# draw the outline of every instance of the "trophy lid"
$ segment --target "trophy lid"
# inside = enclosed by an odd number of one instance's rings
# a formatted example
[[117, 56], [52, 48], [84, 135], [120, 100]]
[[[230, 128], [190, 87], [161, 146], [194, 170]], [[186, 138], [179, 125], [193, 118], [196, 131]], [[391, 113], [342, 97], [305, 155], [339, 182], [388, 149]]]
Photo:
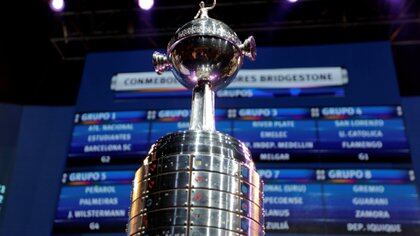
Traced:
[[222, 22], [218, 20], [205, 16], [207, 17], [203, 17], [197, 18], [185, 24], [177, 30], [174, 37], [170, 41], [167, 48], [168, 52], [171, 52], [178, 42], [182, 41], [182, 40], [190, 37], [201, 36], [216, 37], [227, 41], [238, 47], [242, 44], [241, 41], [237, 35], [229, 26]]
[[228, 26], [222, 22], [209, 17], [207, 12], [215, 8], [216, 4], [216, 0], [214, 0], [212, 6], [206, 7], [205, 3], [202, 0], [199, 4], [200, 8], [194, 20], [191, 21], [185, 24], [177, 30], [174, 37], [170, 41], [167, 49], [170, 53], [179, 41], [190, 37], [199, 36], [206, 36], [219, 38], [227, 41], [238, 47], [242, 44], [236, 33]]

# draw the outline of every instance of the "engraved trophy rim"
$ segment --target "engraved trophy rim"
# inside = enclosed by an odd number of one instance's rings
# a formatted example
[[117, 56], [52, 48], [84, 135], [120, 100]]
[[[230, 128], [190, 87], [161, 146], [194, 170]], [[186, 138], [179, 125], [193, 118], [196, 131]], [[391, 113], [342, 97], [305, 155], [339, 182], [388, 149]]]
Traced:
[[169, 42], [167, 48], [167, 53], [170, 54], [177, 45], [182, 41], [189, 38], [194, 37], [212, 37], [222, 39], [230, 43], [242, 54], [243, 53], [240, 47], [242, 43], [235, 31], [232, 30], [228, 25], [221, 21], [210, 17], [206, 17], [204, 18], [197, 18], [190, 21], [186, 23], [182, 26], [178, 28], [174, 35]]

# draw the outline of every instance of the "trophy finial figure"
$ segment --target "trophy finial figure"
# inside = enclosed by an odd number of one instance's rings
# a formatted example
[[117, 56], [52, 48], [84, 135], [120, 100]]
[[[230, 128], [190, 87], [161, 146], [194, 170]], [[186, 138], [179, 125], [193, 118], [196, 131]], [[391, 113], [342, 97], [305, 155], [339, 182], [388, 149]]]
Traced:
[[215, 8], [216, 4], [216, 0], [214, 0], [212, 6], [208, 7], [205, 6], [205, 2], [203, 1], [200, 2], [199, 5], [200, 8], [197, 14], [194, 19], [201, 18], [208, 18], [208, 11], [209, 11]]

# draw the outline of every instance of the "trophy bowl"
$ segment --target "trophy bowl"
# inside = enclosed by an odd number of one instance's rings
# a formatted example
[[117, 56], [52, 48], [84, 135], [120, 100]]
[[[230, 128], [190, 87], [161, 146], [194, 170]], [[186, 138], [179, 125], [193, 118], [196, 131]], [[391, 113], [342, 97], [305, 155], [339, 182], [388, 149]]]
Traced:
[[209, 83], [212, 90], [217, 90], [227, 86], [236, 75], [242, 62], [241, 52], [236, 46], [222, 39], [214, 37], [200, 36], [197, 36], [185, 39], [178, 43], [173, 49], [170, 54], [170, 59], [172, 63], [173, 70], [176, 74], [178, 81], [186, 87], [192, 89], [201, 81], [205, 81]]
[[211, 90], [216, 91], [225, 87], [234, 79], [239, 69], [242, 66], [244, 55], [255, 61], [256, 53], [255, 39], [251, 36], [242, 44], [235, 32], [228, 26], [222, 22], [208, 17], [195, 19], [189, 22], [177, 30], [174, 36], [169, 43], [166, 54], [155, 52], [153, 56], [153, 62], [156, 72], [160, 74], [167, 70], [171, 70], [179, 82], [186, 87], [190, 89], [194, 89], [198, 83], [207, 82], [210, 86]]

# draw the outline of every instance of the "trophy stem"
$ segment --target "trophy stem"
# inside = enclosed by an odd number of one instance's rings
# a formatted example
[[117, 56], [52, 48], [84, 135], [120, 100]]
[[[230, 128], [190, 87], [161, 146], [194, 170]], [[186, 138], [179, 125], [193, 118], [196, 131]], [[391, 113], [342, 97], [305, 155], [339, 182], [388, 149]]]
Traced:
[[193, 91], [192, 104], [191, 116], [189, 129], [194, 130], [215, 131], [215, 107], [214, 98], [215, 96], [214, 91], [212, 91], [210, 87], [210, 83], [206, 82], [204, 83], [200, 83], [195, 87]]

